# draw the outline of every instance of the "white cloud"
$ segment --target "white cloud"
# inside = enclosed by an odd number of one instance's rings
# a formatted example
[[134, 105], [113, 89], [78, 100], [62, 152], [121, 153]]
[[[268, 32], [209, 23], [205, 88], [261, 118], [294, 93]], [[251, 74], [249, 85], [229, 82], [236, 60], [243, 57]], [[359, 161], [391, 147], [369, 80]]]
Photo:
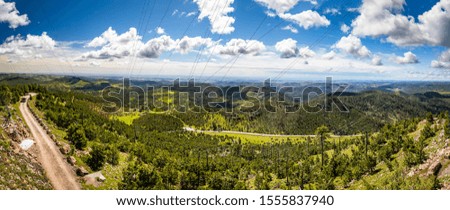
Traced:
[[171, 16], [172, 16], [176, 15], [179, 11], [180, 10], [176, 9], [172, 12]]
[[307, 10], [300, 13], [294, 14], [289, 13], [279, 14], [279, 17], [288, 21], [295, 23], [301, 27], [305, 28], [303, 29], [308, 29], [314, 27], [329, 26], [330, 22], [325, 16], [321, 16], [320, 14], [315, 11], [309, 10]]
[[176, 40], [175, 42], [179, 44], [176, 47], [177, 51], [181, 53], [181, 54], [185, 54], [190, 52], [193, 50], [202, 46], [210, 47], [213, 43], [211, 39], [212, 38], [203, 38], [199, 36], [195, 37], [189, 37], [185, 36], [180, 40]]
[[137, 34], [136, 28], [131, 28], [126, 32], [122, 34], [118, 35], [116, 31], [110, 27], [100, 36], [95, 38], [87, 44], [87, 47], [101, 47], [101, 49], [87, 52], [82, 55], [78, 60], [97, 59], [106, 59], [123, 58], [135, 54], [137, 50], [141, 47], [142, 43], [141, 41], [142, 37]]
[[299, 50], [297, 46], [297, 41], [290, 38], [286, 39], [285, 39], [276, 43], [275, 47], [276, 51], [281, 53], [280, 57], [283, 58], [288, 58], [297, 57]]
[[360, 14], [352, 23], [353, 29], [352, 33], [360, 37], [369, 36], [375, 37], [386, 36], [387, 41], [399, 46], [435, 45], [440, 45], [450, 47], [450, 37], [447, 35], [450, 30], [450, 0], [441, 0], [434, 5], [430, 10], [418, 16], [417, 21], [414, 17], [403, 15], [405, 0], [363, 0], [363, 4], [359, 9]]
[[272, 18], [277, 16], [277, 14], [271, 11], [267, 11], [265, 12], [267, 16], [272, 17]]
[[5, 2], [4, 0], [0, 0], [0, 22], [5, 22], [9, 24], [9, 28], [15, 29], [16, 28], [20, 26], [24, 26], [29, 24], [31, 22], [28, 18], [27, 14], [20, 15], [20, 13], [16, 8], [15, 2]]
[[165, 29], [161, 27], [157, 27], [155, 30], [158, 35], [160, 35], [165, 34]]
[[399, 64], [412, 64], [419, 63], [419, 61], [416, 55], [409, 51], [409, 52], [404, 53], [404, 56], [402, 57], [399, 56], [395, 58], [395, 61]]
[[308, 2], [313, 5], [318, 5], [318, 4], [317, 0], [302, 0], [300, 1], [307, 2]]
[[280, 29], [284, 30], [288, 30], [292, 32], [293, 33], [297, 34], [298, 32], [298, 30], [294, 27], [292, 25], [288, 25]]
[[335, 51], [331, 51], [322, 55], [322, 58], [327, 60], [331, 60], [335, 58], [337, 54]]
[[[187, 54], [200, 48], [201, 47], [205, 47], [205, 51], [209, 51], [215, 55], [236, 55], [240, 54], [251, 55], [258, 55], [266, 49], [263, 43], [255, 40], [251, 40], [233, 39], [224, 45], [219, 44], [220, 41], [214, 41], [210, 38], [203, 38], [199, 36], [193, 37], [184, 36], [183, 38], [174, 40], [170, 36], [164, 35], [149, 40], [145, 43], [142, 42], [142, 37], [137, 34], [137, 30], [135, 28], [131, 28], [126, 32], [122, 34], [117, 34], [117, 32], [110, 27], [100, 36], [95, 38], [86, 45], [87, 48], [98, 48], [95, 50], [89, 51], [84, 53], [75, 60], [78, 61], [86, 61], [94, 59], [107, 59], [111, 60], [124, 58], [130, 56], [136, 56], [142, 58], [158, 58], [165, 52], [176, 52], [182, 54]], [[215, 50], [211, 52], [213, 45]], [[162, 28], [159, 32], [162, 32]]]
[[159, 58], [160, 55], [164, 52], [173, 49], [175, 43], [176, 42], [169, 37], [171, 36], [163, 35], [162, 36], [152, 39], [145, 43], [139, 51], [138, 54], [140, 57], [149, 58]]
[[105, 45], [110, 41], [116, 38], [117, 36], [117, 35], [116, 31], [111, 28], [113, 27], [109, 27], [105, 32], [103, 32], [101, 36], [95, 38], [86, 45], [88, 47], [100, 47]]
[[299, 13], [295, 14], [288, 13], [286, 12], [290, 11], [299, 1], [308, 2], [314, 5], [318, 5], [316, 0], [254, 0], [258, 3], [266, 7], [270, 10], [275, 10], [276, 14], [271, 11], [266, 11], [266, 14], [270, 17], [274, 17], [277, 15], [283, 19], [294, 23], [305, 29], [308, 29], [313, 27], [317, 27], [326, 26], [330, 25], [330, 21], [324, 16], [321, 16], [318, 12], [310, 10], [303, 11]]
[[335, 8], [328, 8], [323, 12], [325, 14], [338, 15], [342, 13], [337, 9]]
[[359, 10], [359, 8], [355, 8], [351, 7], [353, 8], [347, 8], [347, 11], [350, 12], [358, 12]]
[[279, 42], [276, 43], [275, 48], [277, 52], [281, 53], [280, 56], [282, 58], [289, 58], [296, 57], [309, 58], [313, 57], [317, 54], [308, 47], [304, 47], [299, 49], [297, 46], [297, 41], [290, 38], [279, 41]]
[[100, 66], [100, 63], [99, 63], [95, 61], [91, 61], [89, 64], [89, 65], [94, 66]]
[[255, 1], [268, 8], [274, 10], [279, 14], [286, 12], [293, 8], [300, 0], [255, 0]]
[[436, 68], [450, 68], [450, 50], [446, 50], [439, 56], [437, 60], [433, 60], [431, 63], [431, 67]]
[[422, 31], [422, 35], [425, 39], [429, 40], [430, 43], [434, 45], [440, 45], [450, 47], [450, 37], [447, 35], [450, 30], [450, 0], [442, 0], [439, 2], [428, 11], [418, 17], [419, 21], [419, 27]]
[[310, 49], [308, 48], [310, 47], [302, 47], [304, 48], [300, 48], [299, 52], [299, 56], [300, 56], [304, 58], [310, 58], [315, 56], [316, 55], [315, 52]]
[[197, 14], [196, 12], [190, 12], [186, 14], [186, 18], [187, 17], [193, 16]]
[[342, 24], [340, 30], [344, 33], [348, 33], [350, 29], [351, 28], [347, 25], [346, 24]]
[[207, 0], [193, 0], [193, 2], [197, 4], [200, 12], [198, 19], [202, 20], [206, 17], [208, 18], [211, 25], [211, 32], [219, 34], [229, 34], [231, 33], [236, 29], [232, 26], [236, 20], [232, 17], [228, 16], [228, 14], [234, 11], [234, 8], [230, 5], [234, 3], [234, 0], [219, 0], [215, 1]]
[[433, 60], [431, 63], [431, 67], [434, 68], [441, 68], [450, 69], [450, 63], [448, 62], [442, 62], [437, 60]]
[[241, 54], [248, 55], [258, 55], [261, 53], [266, 49], [265, 46], [262, 42], [255, 40], [254, 40], [232, 39], [224, 45], [219, 45], [216, 47], [219, 54], [226, 55], [237, 55]]
[[0, 55], [4, 54], [8, 55], [16, 60], [16, 59], [31, 58], [39, 58], [43, 57], [42, 53], [47, 55], [52, 52], [55, 48], [57, 44], [52, 38], [48, 36], [46, 32], [44, 32], [40, 35], [28, 35], [25, 37], [20, 36], [22, 35], [12, 36], [8, 37], [3, 44], [0, 45]]
[[375, 55], [372, 59], [371, 61], [372, 65], [378, 66], [382, 66], [383, 65], [382, 60], [383, 59], [379, 56]]
[[351, 35], [350, 35], [346, 37], [342, 37], [333, 47], [337, 49], [339, 49], [344, 52], [352, 55], [356, 57], [366, 57], [370, 56], [371, 52], [364, 46], [359, 38], [355, 36]]

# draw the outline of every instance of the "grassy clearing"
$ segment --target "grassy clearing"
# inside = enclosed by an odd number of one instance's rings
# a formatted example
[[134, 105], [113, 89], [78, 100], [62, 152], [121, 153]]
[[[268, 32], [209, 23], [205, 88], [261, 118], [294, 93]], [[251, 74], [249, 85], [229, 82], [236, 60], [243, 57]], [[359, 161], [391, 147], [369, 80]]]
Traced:
[[260, 136], [245, 134], [239, 134], [227, 133], [211, 131], [204, 131], [204, 133], [209, 135], [226, 136], [233, 138], [237, 140], [240, 139], [242, 144], [243, 143], [261, 144], [268, 143], [275, 143], [282, 142], [291, 141], [295, 143], [298, 143], [306, 141], [306, 137], [290, 136], [274, 137], [276, 136]]
[[122, 173], [128, 166], [128, 159], [129, 155], [124, 153], [119, 153], [119, 164], [115, 166], [109, 165], [111, 164], [106, 164], [103, 168], [101, 172], [106, 179], [104, 183], [102, 183], [99, 187], [95, 187], [91, 185], [89, 185], [83, 184], [83, 189], [94, 190], [117, 190], [120, 182], [121, 182], [122, 178]]
[[[276, 143], [287, 142], [289, 141], [295, 143], [301, 143], [306, 141], [307, 137], [301, 136], [294, 136], [296, 135], [288, 136], [290, 135], [282, 136], [261, 136], [242, 133], [228, 133], [222, 132], [208, 131], [204, 131], [202, 132], [209, 135], [226, 136], [231, 137], [237, 140], [240, 139], [242, 144], [243, 143], [261, 144], [268, 143]], [[353, 137], [333, 137], [326, 140], [331, 143], [341, 141], [341, 142], [346, 141], [352, 138]], [[316, 139], [313, 137], [310, 138], [313, 142]]]
[[114, 116], [110, 117], [114, 120], [118, 120], [122, 122], [123, 122], [128, 125], [132, 125], [132, 124], [134, 120], [139, 118], [140, 117], [140, 113], [136, 112], [132, 112], [134, 113], [124, 114], [126, 115]]

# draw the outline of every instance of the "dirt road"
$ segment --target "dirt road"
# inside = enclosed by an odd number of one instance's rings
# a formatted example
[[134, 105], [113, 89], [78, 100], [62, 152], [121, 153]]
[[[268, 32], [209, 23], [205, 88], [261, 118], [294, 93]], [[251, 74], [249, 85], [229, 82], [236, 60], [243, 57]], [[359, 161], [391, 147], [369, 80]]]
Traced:
[[25, 102], [20, 104], [20, 110], [26, 122], [30, 129], [36, 143], [37, 148], [38, 152], [38, 160], [42, 165], [45, 171], [48, 178], [53, 186], [54, 189], [59, 190], [77, 190], [81, 189], [74, 172], [65, 160], [59, 149], [53, 141], [48, 135], [31, 113], [31, 112], [27, 106], [29, 96], [27, 96]]

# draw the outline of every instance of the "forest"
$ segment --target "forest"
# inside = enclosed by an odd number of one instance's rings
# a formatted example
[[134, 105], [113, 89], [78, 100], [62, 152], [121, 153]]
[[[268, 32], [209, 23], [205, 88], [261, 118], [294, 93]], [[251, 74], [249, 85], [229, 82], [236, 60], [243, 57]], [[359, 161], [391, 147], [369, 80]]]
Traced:
[[[31, 105], [60, 136], [59, 141], [66, 142], [72, 146], [69, 155], [77, 160], [77, 165], [84, 167], [90, 172], [103, 171], [107, 180], [104, 184], [96, 187], [83, 185], [86, 189], [164, 189], [177, 190], [210, 189], [224, 190], [263, 189], [307, 190], [320, 189], [328, 190], [341, 189], [439, 189], [448, 182], [448, 176], [441, 176], [438, 168], [424, 176], [422, 172], [410, 173], [433, 156], [437, 149], [446, 148], [440, 145], [450, 137], [448, 103], [437, 99], [429, 100], [436, 95], [403, 95], [380, 91], [370, 91], [344, 96], [343, 101], [349, 105], [350, 113], [330, 112], [308, 113], [304, 111], [288, 114], [280, 112], [235, 113], [213, 112], [190, 112], [182, 113], [172, 110], [165, 112], [142, 109], [135, 110], [136, 118], [127, 123], [117, 116], [126, 117], [131, 113], [109, 113], [102, 110], [103, 101], [96, 90], [65, 90], [43, 85], [1, 85], [2, 105], [18, 103], [21, 96], [29, 92], [39, 93], [30, 100]], [[246, 135], [215, 135], [223, 130], [255, 132], [272, 134], [305, 135], [301, 137], [288, 137], [275, 141], [250, 141]], [[212, 132], [201, 132], [192, 129], [199, 129]], [[440, 167], [447, 167], [448, 160]], [[378, 111], [372, 107], [381, 107]]]

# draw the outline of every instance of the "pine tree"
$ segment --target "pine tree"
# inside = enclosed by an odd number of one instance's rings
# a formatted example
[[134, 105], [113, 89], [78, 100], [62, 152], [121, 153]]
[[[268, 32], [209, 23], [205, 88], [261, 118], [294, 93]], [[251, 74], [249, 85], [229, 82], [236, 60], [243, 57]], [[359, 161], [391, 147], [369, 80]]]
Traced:
[[330, 138], [329, 129], [329, 128], [324, 125], [316, 129], [316, 136], [319, 141], [320, 141], [321, 147], [321, 163], [323, 167], [324, 161], [324, 142], [329, 136]]

